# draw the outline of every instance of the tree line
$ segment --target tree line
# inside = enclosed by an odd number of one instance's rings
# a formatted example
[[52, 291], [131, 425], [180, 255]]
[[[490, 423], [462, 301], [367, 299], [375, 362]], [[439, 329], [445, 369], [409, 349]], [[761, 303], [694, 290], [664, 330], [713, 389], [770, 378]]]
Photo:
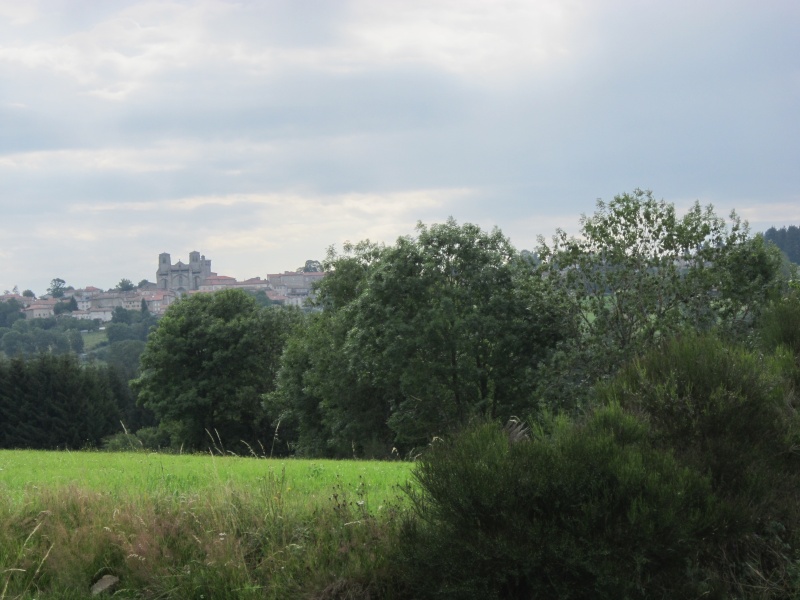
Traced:
[[787, 257], [792, 262], [796, 264], [800, 264], [800, 227], [792, 225], [793, 226], [785, 227], [778, 229], [772, 227], [767, 230], [764, 235], [765, 239], [775, 244]]
[[732, 341], [749, 339], [768, 303], [779, 297], [785, 285], [780, 252], [733, 214], [727, 222], [697, 203], [681, 217], [672, 205], [638, 189], [598, 205], [594, 215], [582, 218], [580, 236], [572, 237], [560, 230], [552, 241], [540, 239], [535, 252], [519, 253], [501, 233], [454, 221], [417, 228], [416, 234], [386, 245], [365, 241], [330, 250], [324, 265], [327, 275], [316, 290], [316, 311], [308, 313], [258, 306], [246, 295], [233, 291], [189, 297], [170, 309], [148, 341], [134, 389], [178, 446], [204, 448], [211, 435], [238, 449], [265, 446], [273, 452], [332, 457], [381, 457], [410, 455], [440, 436], [481, 418], [502, 420], [545, 410], [576, 413], [593, 404], [594, 383], [608, 378], [635, 357], [682, 332], [712, 332]]
[[[727, 222], [697, 203], [684, 216], [649, 192], [638, 190], [598, 204], [595, 214], [582, 217], [580, 235], [574, 238], [559, 230], [553, 240], [540, 239], [535, 251], [518, 252], [501, 232], [451, 220], [431, 226], [419, 224], [415, 235], [401, 237], [392, 246], [365, 241], [330, 250], [322, 266], [328, 273], [316, 291], [315, 310], [307, 312], [265, 305], [250, 295], [233, 291], [188, 297], [172, 307], [159, 322], [144, 311], [117, 310], [107, 329], [108, 345], [91, 356], [113, 366], [138, 398], [141, 413], [135, 424], [149, 427], [154, 419], [169, 444], [191, 450], [206, 448], [211, 437], [238, 452], [267, 447], [271, 453], [334, 457], [410, 456], [433, 439], [480, 418], [503, 420], [544, 410], [574, 413], [593, 404], [594, 382], [609, 378], [631, 359], [684, 331], [713, 331], [731, 340], [747, 340], [763, 311], [785, 286], [779, 251], [761, 235], [753, 236], [736, 214]], [[82, 336], [69, 318], [21, 321], [14, 310], [1, 313], [5, 355], [82, 352]]]

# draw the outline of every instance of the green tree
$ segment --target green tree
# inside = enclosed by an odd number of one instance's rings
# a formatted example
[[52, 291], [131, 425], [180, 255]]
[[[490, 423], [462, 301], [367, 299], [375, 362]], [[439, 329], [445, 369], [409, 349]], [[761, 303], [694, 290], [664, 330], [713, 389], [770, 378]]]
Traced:
[[344, 254], [338, 255], [333, 247], [329, 248], [325, 266], [330, 275], [317, 284], [316, 308], [323, 308], [298, 324], [286, 345], [277, 379], [277, 389], [265, 398], [265, 405], [273, 420], [281, 422], [281, 441], [287, 440], [299, 455], [345, 457], [353, 456], [384, 457], [389, 455], [393, 446], [394, 433], [388, 428], [389, 404], [383, 393], [358, 377], [344, 349], [354, 313], [350, 306], [363, 288], [369, 271], [379, 258], [384, 248], [366, 240], [357, 244], [345, 243]]
[[35, 295], [33, 291], [29, 289], [27, 289], [22, 292], [22, 296], [28, 298], [35, 298]]
[[401, 441], [419, 444], [449, 429], [459, 427], [475, 414], [506, 418], [529, 409], [537, 365], [568, 330], [554, 303], [548, 282], [536, 277], [498, 229], [486, 233], [473, 224], [458, 225], [453, 219], [430, 227], [418, 225], [416, 238], [400, 238], [394, 247], [387, 248], [369, 275], [363, 292], [353, 304], [354, 318], [346, 349], [360, 378], [384, 390], [393, 410], [389, 422]]
[[[434, 436], [460, 426], [475, 415], [508, 416], [530, 408], [539, 363], [560, 339], [570, 332], [570, 324], [549, 282], [537, 277], [498, 230], [487, 233], [473, 224], [458, 225], [453, 219], [430, 228], [419, 224], [416, 237], [400, 238], [393, 247], [376, 246], [367, 241], [346, 247], [343, 257], [330, 253], [325, 270], [330, 274], [318, 285], [316, 305], [323, 308], [323, 316], [312, 319], [301, 340], [289, 347], [275, 400], [291, 414], [299, 415], [300, 434], [320, 435], [336, 453], [382, 446], [387, 454], [393, 441], [402, 451], [427, 442]], [[386, 439], [387, 424], [395, 440]]]
[[136, 287], [130, 279], [122, 278], [116, 287], [117, 290], [122, 292], [134, 290]]
[[[695, 335], [687, 333], [644, 354], [625, 366], [613, 379], [599, 387], [599, 401], [620, 406], [648, 420], [652, 442], [692, 469], [708, 476], [724, 517], [724, 527], [715, 528], [697, 549], [697, 557], [709, 564], [729, 589], [723, 597], [750, 597], [746, 591], [759, 589], [761, 598], [796, 597], [788, 593], [800, 542], [800, 509], [796, 500], [800, 491], [800, 456], [797, 452], [800, 424], [796, 408], [797, 397], [791, 379], [794, 371], [793, 356], [784, 348], [772, 355], [752, 351], [709, 334]], [[795, 310], [794, 324], [799, 323]]]
[[115, 307], [112, 313], [112, 323], [117, 323], [129, 325], [133, 322], [134, 318], [131, 311], [119, 306]]
[[78, 310], [77, 300], [72, 296], [68, 301], [64, 301], [57, 303], [54, 307], [54, 315], [60, 315], [66, 313], [70, 313], [74, 311]]
[[170, 432], [174, 443], [193, 448], [208, 446], [210, 435], [220, 438], [227, 448], [244, 451], [243, 441], [252, 444], [268, 440], [272, 434], [261, 397], [272, 390], [280, 356], [292, 324], [298, 317], [298, 312], [281, 309], [259, 309], [252, 298], [240, 290], [227, 290], [212, 294], [197, 294], [172, 305], [151, 334], [141, 358], [141, 376], [132, 383], [141, 403], [155, 414], [162, 426]]
[[22, 312], [23, 305], [13, 298], [4, 302], [0, 303], [0, 327], [11, 327], [14, 322], [21, 319], [24, 319], [24, 315]]
[[66, 282], [62, 279], [58, 278], [54, 278], [51, 282], [50, 286], [47, 291], [54, 298], [59, 298], [63, 297], [66, 289]]
[[590, 383], [596, 377], [613, 373], [620, 364], [682, 329], [708, 329], [720, 326], [737, 335], [753, 324], [758, 311], [780, 287], [780, 255], [760, 237], [750, 238], [748, 227], [733, 213], [730, 226], [713, 213], [713, 207], [702, 208], [696, 202], [682, 218], [677, 215], [674, 205], [655, 199], [650, 191], [638, 190], [617, 196], [607, 204], [598, 200], [595, 215], [581, 217], [581, 236], [572, 238], [559, 229], [550, 247], [541, 238], [537, 254], [541, 258], [540, 273], [569, 291], [573, 313], [580, 318], [582, 335], [574, 340], [571, 350], [572, 366], [578, 365], [579, 379]]
[[685, 469], [671, 454], [652, 447], [646, 423], [614, 406], [594, 411], [579, 421], [547, 418], [526, 437], [492, 423], [471, 427], [460, 434], [435, 441], [414, 465], [416, 485], [407, 487], [415, 519], [404, 522], [396, 549], [398, 569], [410, 588], [407, 597], [495, 600], [517, 598], [592, 599], [699, 598], [709, 593], [694, 555], [699, 544], [721, 523], [713, 518], [715, 501], [705, 476]]
[[18, 357], [10, 361], [0, 361], [0, 417], [0, 447], [42, 449], [97, 447], [102, 438], [116, 431], [119, 426], [120, 411], [118, 401], [109, 384], [109, 370], [102, 367], [82, 365], [74, 354], [57, 355], [43, 352], [30, 359]]
[[322, 272], [323, 268], [321, 262], [317, 260], [310, 259], [305, 262], [303, 267], [297, 269], [297, 272]]

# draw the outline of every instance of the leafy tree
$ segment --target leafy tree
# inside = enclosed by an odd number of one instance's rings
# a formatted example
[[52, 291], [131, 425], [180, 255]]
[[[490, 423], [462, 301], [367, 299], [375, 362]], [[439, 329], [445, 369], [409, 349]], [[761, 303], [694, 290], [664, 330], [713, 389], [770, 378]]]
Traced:
[[298, 272], [322, 272], [323, 268], [321, 262], [317, 260], [310, 259], [306, 261], [303, 267], [297, 269]]
[[387, 248], [367, 278], [365, 289], [353, 305], [354, 318], [346, 349], [360, 378], [384, 390], [393, 412], [388, 422], [403, 442], [421, 443], [450, 428], [459, 427], [475, 414], [506, 418], [529, 408], [537, 365], [567, 330], [546, 281], [535, 277], [498, 229], [488, 233], [473, 224], [458, 225], [452, 218], [443, 224], [417, 227], [417, 239], [400, 238], [394, 247]]
[[264, 290], [259, 290], [257, 291], [247, 291], [248, 294], [252, 296], [255, 300], [258, 306], [263, 307], [271, 306], [274, 304], [269, 298]]
[[138, 283], [136, 287], [139, 289], [143, 288], [151, 284], [147, 279], [143, 279]]
[[122, 278], [116, 287], [117, 290], [123, 292], [130, 291], [136, 289], [136, 288], [130, 279]]
[[24, 319], [24, 315], [22, 312], [23, 305], [13, 298], [4, 302], [0, 303], [0, 327], [11, 327], [14, 322], [18, 320]]
[[450, 429], [460, 427], [475, 415], [508, 416], [530, 407], [539, 363], [571, 327], [548, 281], [538, 278], [497, 229], [487, 234], [474, 224], [459, 225], [452, 219], [441, 225], [418, 226], [417, 238], [400, 238], [394, 247], [379, 247], [367, 241], [346, 247], [343, 257], [331, 253], [325, 269], [330, 274], [318, 285], [316, 305], [323, 308], [323, 316], [311, 320], [301, 339], [289, 346], [275, 399], [283, 409], [297, 416], [301, 435], [321, 436], [337, 454], [370, 445], [389, 453], [392, 441], [386, 434], [387, 424], [397, 446], [406, 450]]
[[70, 297], [68, 301], [64, 301], [57, 303], [54, 307], [54, 315], [60, 315], [66, 313], [70, 313], [79, 309], [75, 297]]
[[119, 323], [129, 325], [133, 322], [133, 316], [130, 311], [122, 307], [118, 306], [119, 307], [115, 307], [112, 313], [112, 323]]
[[66, 289], [66, 282], [62, 279], [58, 278], [54, 278], [51, 282], [50, 286], [47, 291], [54, 298], [59, 298], [63, 297]]
[[389, 403], [382, 398], [383, 391], [358, 378], [351, 368], [345, 349], [350, 320], [349, 315], [343, 312], [312, 313], [295, 328], [285, 347], [277, 380], [277, 389], [266, 397], [265, 405], [274, 422], [280, 421], [280, 442], [288, 441], [299, 455], [313, 456], [384, 458], [390, 454], [395, 436], [387, 424], [390, 413]]
[[355, 300], [366, 281], [367, 273], [379, 258], [383, 249], [367, 240], [354, 245], [346, 243], [343, 255], [338, 255], [333, 248], [329, 248], [325, 268], [331, 274], [318, 284], [317, 308], [323, 308], [322, 313], [314, 313], [297, 325], [286, 345], [277, 379], [277, 389], [266, 397], [265, 405], [273, 421], [281, 423], [281, 441], [288, 440], [299, 455], [343, 457], [348, 456], [386, 457], [392, 450], [394, 434], [388, 427], [389, 405], [382, 392], [357, 376], [344, 349], [354, 314], [349, 305]]
[[620, 364], [678, 331], [685, 329], [708, 329], [720, 326], [735, 334], [751, 326], [758, 311], [780, 287], [780, 256], [759, 236], [750, 239], [748, 226], [732, 213], [730, 226], [714, 214], [712, 206], [701, 208], [697, 202], [682, 218], [677, 215], [674, 205], [655, 199], [650, 191], [638, 190], [617, 196], [607, 204], [599, 200], [595, 215], [581, 218], [581, 235], [576, 239], [559, 230], [550, 247], [540, 238], [539, 253], [541, 274], [569, 291], [573, 313], [580, 318], [583, 335], [576, 338], [570, 350], [571, 365], [581, 372], [580, 379], [589, 383], [596, 377], [612, 373]]
[[246, 452], [243, 442], [250, 444], [268, 440], [272, 434], [261, 400], [263, 395], [272, 390], [279, 359], [292, 324], [298, 317], [298, 312], [281, 309], [259, 309], [252, 298], [240, 290], [226, 290], [213, 294], [200, 294], [189, 297], [171, 306], [149, 338], [141, 359], [141, 376], [132, 383], [141, 403], [155, 414], [162, 426], [170, 432], [174, 443], [196, 448], [207, 446], [210, 434], [230, 448]]
[[22, 296], [24, 297], [31, 298], [35, 298], [35, 295], [33, 291], [29, 289], [27, 289], [22, 292]]

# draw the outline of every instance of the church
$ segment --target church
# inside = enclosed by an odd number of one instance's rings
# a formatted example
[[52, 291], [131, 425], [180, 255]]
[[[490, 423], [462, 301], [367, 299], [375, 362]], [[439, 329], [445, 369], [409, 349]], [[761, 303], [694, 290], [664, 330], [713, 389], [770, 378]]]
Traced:
[[186, 264], [179, 260], [175, 265], [171, 263], [170, 253], [160, 253], [158, 261], [158, 269], [156, 275], [156, 282], [159, 290], [170, 290], [182, 294], [191, 291], [199, 290], [205, 279], [217, 275], [211, 271], [211, 261], [207, 259], [196, 250], [189, 253], [189, 263]]

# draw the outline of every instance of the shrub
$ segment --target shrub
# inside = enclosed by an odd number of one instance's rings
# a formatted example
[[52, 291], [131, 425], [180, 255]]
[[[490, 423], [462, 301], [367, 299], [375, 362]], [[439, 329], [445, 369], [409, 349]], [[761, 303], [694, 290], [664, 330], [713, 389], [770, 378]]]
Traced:
[[800, 518], [796, 500], [800, 491], [800, 463], [796, 450], [800, 435], [792, 390], [785, 377], [787, 368], [785, 353], [767, 357], [724, 342], [711, 336], [683, 336], [640, 358], [621, 371], [615, 380], [599, 389], [599, 397], [641, 415], [650, 422], [650, 434], [655, 444], [698, 472], [708, 474], [724, 516], [724, 526], [714, 531], [701, 548], [704, 559], [732, 596], [747, 596], [746, 590], [760, 590], [758, 598], [789, 597], [798, 584], [791, 581], [794, 564], [791, 550], [797, 547]]
[[716, 508], [707, 478], [677, 464], [670, 454], [650, 447], [647, 426], [615, 405], [597, 411], [581, 423], [562, 418], [552, 419], [529, 440], [515, 442], [496, 424], [479, 425], [448, 441], [436, 442], [417, 464], [414, 474], [419, 488], [409, 488], [416, 518], [405, 522], [398, 550], [400, 564], [416, 597], [457, 598], [630, 598], [695, 596], [708, 591], [695, 579], [694, 546], [716, 526]]

